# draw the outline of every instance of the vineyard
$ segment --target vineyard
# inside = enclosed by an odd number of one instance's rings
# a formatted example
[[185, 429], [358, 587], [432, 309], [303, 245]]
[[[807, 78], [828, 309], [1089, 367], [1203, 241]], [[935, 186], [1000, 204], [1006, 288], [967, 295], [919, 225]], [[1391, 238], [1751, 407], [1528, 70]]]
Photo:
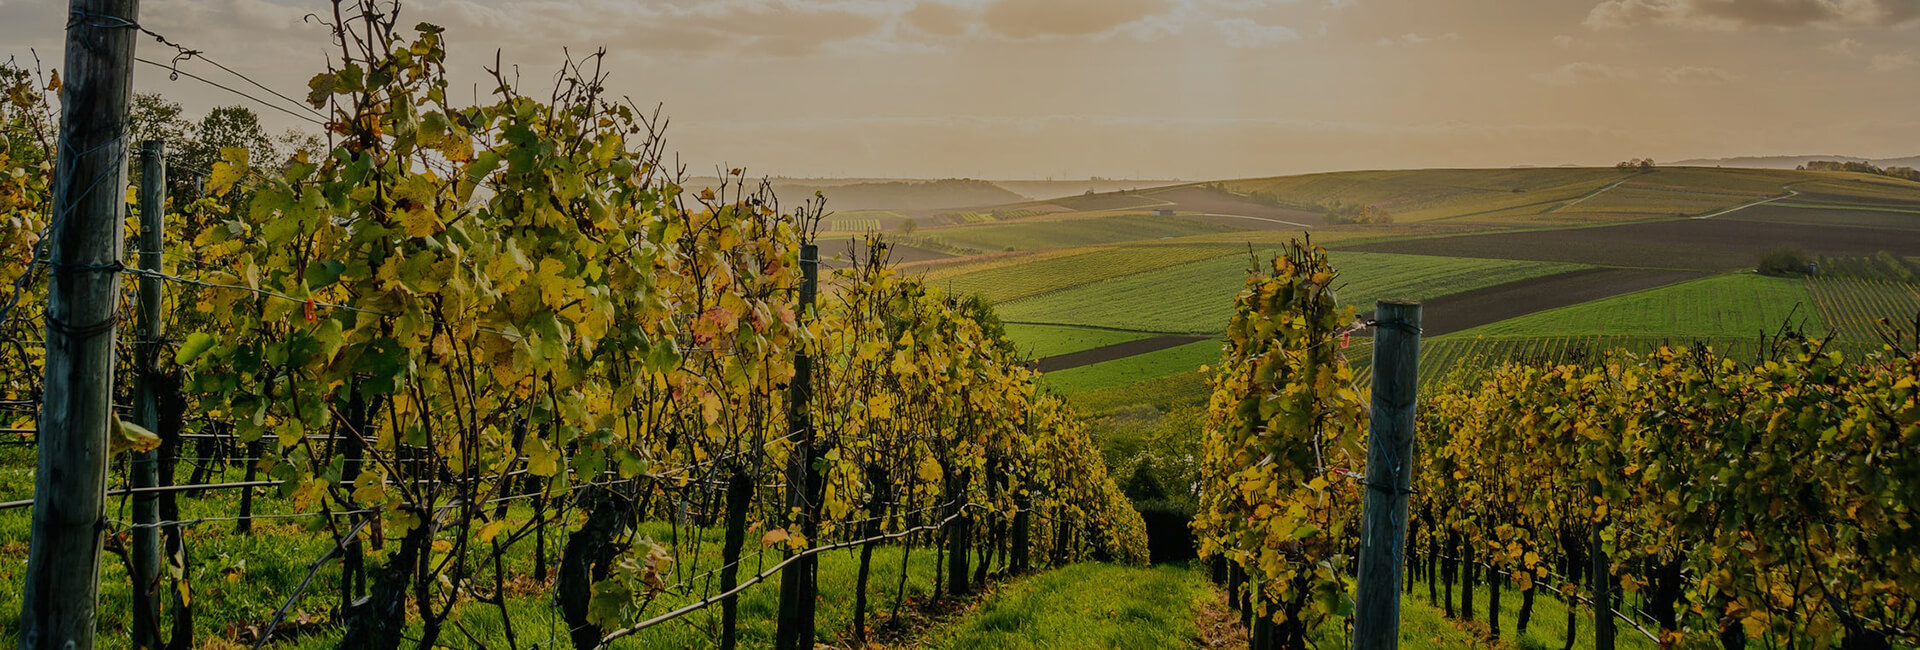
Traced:
[[[1920, 299], [1909, 249], [1920, 183], [1828, 171], [1634, 167], [1365, 171], [1165, 186], [1036, 201], [973, 179], [825, 184], [797, 204], [736, 168], [695, 181], [666, 147], [666, 118], [608, 90], [608, 53], [570, 54], [542, 87], [496, 57], [469, 93], [439, 25], [401, 20], [397, 3], [347, 0], [303, 22], [332, 36], [325, 62], [292, 97], [138, 23], [134, 0], [75, 0], [61, 67], [0, 62], [0, 548], [23, 560], [0, 565], [0, 634], [24, 648], [576, 648], [1393, 648], [1920, 648]], [[130, 96], [135, 61], [289, 116], [314, 133], [242, 146], [152, 137], [154, 95]], [[1783, 271], [1751, 273], [1756, 246], [1804, 242]], [[1374, 206], [1412, 223], [1335, 223], [1334, 214]], [[827, 197], [846, 186], [868, 195], [860, 210], [831, 214]]]
[[[0, 308], [0, 396], [12, 462], [39, 462], [31, 490], [10, 470], [4, 528], [33, 545], [24, 573], [3, 570], [26, 589], [0, 622], [28, 648], [92, 638], [94, 628], [138, 647], [192, 648], [284, 640], [347, 647], [811, 647], [816, 640], [864, 642], [907, 609], [971, 592], [990, 579], [1088, 558], [1131, 563], [1145, 558], [1140, 518], [1116, 488], [1086, 431], [1060, 398], [1042, 393], [986, 304], [899, 276], [876, 239], [848, 266], [821, 277], [814, 237], [824, 214], [817, 202], [786, 207], [733, 172], [716, 187], [688, 191], [662, 161], [661, 118], [604, 95], [599, 54], [567, 61], [552, 92], [536, 100], [494, 69], [493, 103], [457, 107], [448, 98], [442, 29], [426, 23], [401, 34], [387, 4], [366, 2], [332, 18], [340, 54], [298, 107], [328, 127], [324, 147], [276, 161], [233, 147], [208, 169], [168, 169], [155, 142], [134, 155], [121, 130], [96, 147], [72, 143], [103, 177], [81, 179], [52, 144], [89, 131], [71, 78], [58, 121], [49, 98], [60, 82], [8, 66], [0, 202], [6, 300]], [[111, 446], [51, 424], [96, 397]], [[118, 196], [129, 157], [139, 165], [137, 218], [124, 228], [83, 229], [82, 215], [116, 226], [129, 209]], [[76, 320], [76, 285], [97, 287], [108, 321]], [[75, 385], [76, 350], [103, 361], [96, 386]], [[71, 247], [77, 232], [97, 233], [99, 259]], [[166, 179], [185, 176], [193, 195], [169, 194]], [[100, 581], [81, 584], [67, 568], [90, 566]]]
[[[1360, 532], [1363, 499], [1372, 522], [1378, 493], [1408, 498], [1399, 515], [1408, 570], [1386, 577], [1388, 591], [1423, 589], [1450, 617], [1473, 622], [1477, 602], [1491, 636], [1525, 636], [1530, 626], [1560, 626], [1570, 648], [1577, 633], [1577, 608], [1595, 612], [1595, 645], [1614, 648], [1616, 634], [1636, 634], [1665, 646], [1890, 648], [1920, 644], [1913, 497], [1920, 488], [1920, 359], [1911, 349], [1920, 331], [1909, 331], [1868, 356], [1848, 355], [1790, 331], [1763, 341], [1745, 362], [1705, 344], [1659, 347], [1641, 355], [1607, 348], [1572, 356], [1566, 343], [1531, 349], [1475, 377], [1442, 382], [1421, 399], [1416, 460], [1407, 467], [1413, 488], [1400, 491], [1370, 464], [1382, 456], [1376, 440], [1369, 460], [1363, 407], [1339, 343], [1355, 321], [1331, 291], [1336, 273], [1319, 249], [1295, 245], [1239, 296], [1222, 366], [1213, 374], [1196, 532], [1253, 630], [1253, 647], [1302, 647], [1311, 639], [1358, 634], [1353, 587], [1369, 580], [1364, 558], [1355, 577], [1355, 558], [1376, 542]], [[1546, 597], [1566, 605], [1564, 622], [1535, 620], [1535, 602]], [[1516, 620], [1501, 621], [1503, 588], [1521, 592]]]

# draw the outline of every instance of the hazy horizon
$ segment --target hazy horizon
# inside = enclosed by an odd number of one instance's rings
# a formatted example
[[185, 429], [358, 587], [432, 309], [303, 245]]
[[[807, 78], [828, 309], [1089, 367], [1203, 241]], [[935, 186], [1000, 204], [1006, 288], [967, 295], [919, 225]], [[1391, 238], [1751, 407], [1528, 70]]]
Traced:
[[[1540, 2], [1363, 0], [598, 0], [423, 0], [406, 3], [400, 20], [445, 26], [456, 87], [475, 88], [498, 47], [529, 87], [545, 86], [565, 48], [578, 55], [606, 46], [612, 92], [665, 108], [670, 144], [697, 175], [724, 164], [762, 175], [801, 178], [1218, 179], [1355, 169], [1604, 165], [1628, 158], [1678, 159], [1825, 154], [1880, 158], [1920, 155], [1920, 43], [1920, 0], [1559, 0]], [[141, 23], [296, 98], [305, 95], [304, 81], [327, 64], [327, 30], [301, 18], [328, 5], [286, 0], [148, 0]], [[59, 0], [0, 0], [5, 53], [31, 65], [29, 48], [57, 67], [66, 5]], [[151, 66], [141, 66], [135, 88], [165, 93], [195, 113], [244, 100]], [[186, 61], [181, 70], [236, 83], [203, 61]], [[165, 60], [172, 52], [143, 37], [141, 56]], [[282, 114], [259, 111], [276, 130], [297, 124]]]

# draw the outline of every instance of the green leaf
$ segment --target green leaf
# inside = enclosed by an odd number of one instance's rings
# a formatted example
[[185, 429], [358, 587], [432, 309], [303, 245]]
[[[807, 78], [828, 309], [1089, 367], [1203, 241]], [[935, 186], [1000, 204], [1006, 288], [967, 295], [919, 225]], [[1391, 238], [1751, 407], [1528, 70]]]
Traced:
[[175, 357], [176, 364], [184, 366], [190, 364], [201, 356], [214, 346], [217, 340], [214, 335], [204, 332], [195, 332], [188, 336], [177, 351]]

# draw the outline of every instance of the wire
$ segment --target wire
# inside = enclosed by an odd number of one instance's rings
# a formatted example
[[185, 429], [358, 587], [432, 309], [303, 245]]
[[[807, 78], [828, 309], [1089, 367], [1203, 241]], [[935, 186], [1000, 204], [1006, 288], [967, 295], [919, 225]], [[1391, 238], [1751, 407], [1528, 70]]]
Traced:
[[297, 112], [276, 104], [269, 103], [254, 96], [225, 85], [185, 71], [179, 70], [176, 65], [170, 65], [135, 56], [135, 60], [144, 63], [169, 70], [175, 75], [187, 77], [253, 101], [264, 107], [273, 109], [324, 128], [328, 127], [327, 123], [308, 115]]

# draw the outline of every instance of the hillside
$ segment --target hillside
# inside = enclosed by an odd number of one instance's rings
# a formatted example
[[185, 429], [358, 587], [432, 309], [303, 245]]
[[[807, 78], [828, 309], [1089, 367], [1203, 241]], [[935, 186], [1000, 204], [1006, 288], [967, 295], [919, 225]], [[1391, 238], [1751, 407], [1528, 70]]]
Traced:
[[[1817, 334], [1840, 322], [1841, 343], [1860, 349], [1876, 344], [1875, 318], [1910, 319], [1920, 304], [1909, 270], [1920, 247], [1920, 183], [1858, 173], [1667, 166], [1646, 171], [1605, 168], [1456, 169], [1359, 171], [1220, 181], [975, 208], [972, 220], [929, 217], [904, 242], [951, 256], [909, 263], [907, 270], [959, 293], [977, 293], [997, 303], [1015, 341], [1043, 361], [1047, 384], [1098, 410], [1196, 400], [1203, 387], [1191, 371], [1217, 355], [1216, 337], [1249, 268], [1291, 238], [1306, 236], [1332, 250], [1343, 300], [1364, 310], [1378, 297], [1416, 298], [1429, 304], [1429, 366], [1422, 377], [1437, 380], [1449, 367], [1488, 355], [1575, 354], [1598, 345], [1644, 349], [1657, 343], [1698, 339], [1745, 350], [1765, 323], [1777, 327], [1788, 318]], [[1785, 247], [1857, 280], [1790, 278], [1759, 284], [1741, 281], [1764, 252]], [[1388, 223], [1339, 224], [1327, 208], [1336, 204], [1375, 206]], [[1708, 296], [1737, 295], [1746, 301], [1728, 311], [1674, 315], [1665, 313]]]

